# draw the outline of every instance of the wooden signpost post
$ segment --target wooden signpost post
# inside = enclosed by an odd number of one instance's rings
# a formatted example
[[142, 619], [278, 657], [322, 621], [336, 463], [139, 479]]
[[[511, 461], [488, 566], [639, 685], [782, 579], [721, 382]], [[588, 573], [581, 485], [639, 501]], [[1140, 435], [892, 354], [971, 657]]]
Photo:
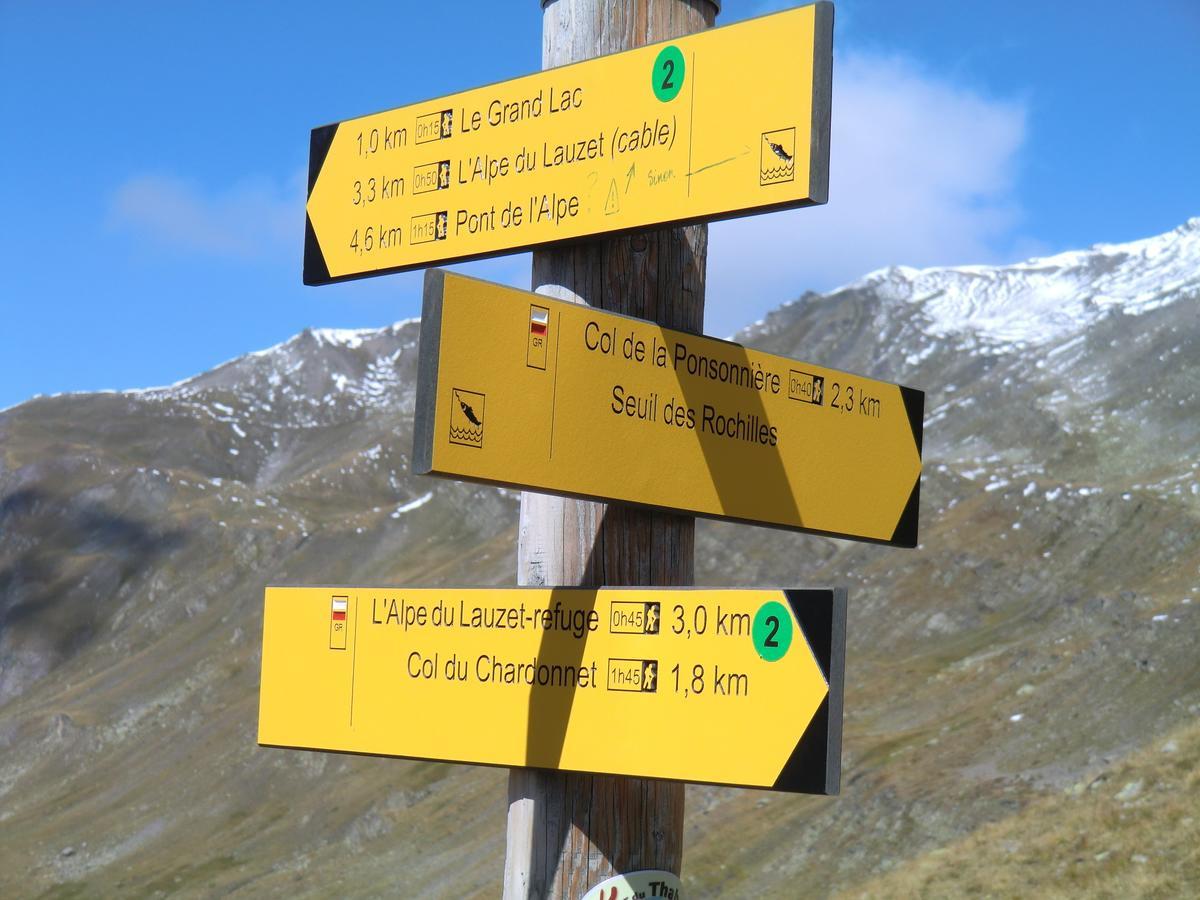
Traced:
[[312, 130], [304, 258], [304, 283], [321, 284], [533, 248], [532, 295], [436, 271], [427, 276], [413, 470], [554, 492], [522, 494], [514, 590], [365, 588], [269, 588], [266, 594], [259, 741], [264, 744], [510, 765], [504, 897], [609, 898], [619, 889], [679, 900], [684, 780], [831, 794], [838, 790], [845, 591], [693, 590], [694, 513], [910, 547], [916, 544], [923, 396], [920, 392], [702, 337], [708, 220], [826, 202], [827, 194], [833, 9], [824, 1], [711, 31], [720, 0], [543, 0], [543, 72]]
[[[550, 897], [573, 898], [615, 874], [660, 869], [678, 875], [682, 865], [684, 785], [651, 779], [511, 769], [503, 896], [507, 898]], [[691, 585], [694, 581], [694, 518], [532, 493], [522, 495], [517, 583], [536, 585]], [[555, 297], [641, 317], [683, 331], [702, 332], [708, 226], [695, 225], [607, 239], [593, 244], [534, 253], [532, 288]], [[713, 26], [717, 7], [708, 0], [622, 0], [613, 4], [591, 0], [555, 0], [543, 6], [543, 66], [549, 68], [659, 40], [674, 38]]]

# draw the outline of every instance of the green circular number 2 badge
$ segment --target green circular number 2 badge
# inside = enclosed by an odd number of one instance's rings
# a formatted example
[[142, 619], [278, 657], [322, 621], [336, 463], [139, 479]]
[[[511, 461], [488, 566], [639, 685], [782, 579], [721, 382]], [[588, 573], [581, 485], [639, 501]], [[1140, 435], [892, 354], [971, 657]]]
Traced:
[[777, 661], [786, 654], [792, 641], [793, 633], [792, 617], [788, 609], [779, 601], [770, 601], [762, 605], [753, 619], [752, 636], [755, 648], [761, 658], [769, 662]]
[[678, 95], [684, 83], [685, 71], [684, 56], [676, 46], [668, 45], [661, 50], [655, 61], [652, 72], [652, 85], [655, 96], [662, 102], [671, 101]]

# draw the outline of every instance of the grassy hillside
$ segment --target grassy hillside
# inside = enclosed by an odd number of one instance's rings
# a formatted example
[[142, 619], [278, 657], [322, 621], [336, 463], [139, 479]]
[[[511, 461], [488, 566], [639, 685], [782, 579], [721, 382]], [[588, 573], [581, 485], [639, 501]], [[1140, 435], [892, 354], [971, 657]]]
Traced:
[[870, 898], [993, 896], [1002, 897], [1192, 897], [1200, 881], [1200, 724], [1194, 719], [1115, 765], [1079, 781], [1059, 793], [1041, 798], [1014, 816], [978, 829], [967, 837], [931, 851], [883, 876], [846, 891], [843, 896]]

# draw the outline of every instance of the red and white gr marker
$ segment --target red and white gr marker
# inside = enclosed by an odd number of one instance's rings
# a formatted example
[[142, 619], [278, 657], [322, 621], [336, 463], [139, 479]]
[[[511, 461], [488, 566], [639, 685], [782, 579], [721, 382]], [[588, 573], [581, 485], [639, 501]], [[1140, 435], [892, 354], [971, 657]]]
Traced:
[[550, 318], [550, 312], [548, 308], [535, 305], [531, 305], [527, 355], [527, 367], [546, 370], [549, 322]]
[[330, 649], [344, 650], [347, 646], [346, 635], [348, 600], [347, 596], [333, 596], [331, 608]]

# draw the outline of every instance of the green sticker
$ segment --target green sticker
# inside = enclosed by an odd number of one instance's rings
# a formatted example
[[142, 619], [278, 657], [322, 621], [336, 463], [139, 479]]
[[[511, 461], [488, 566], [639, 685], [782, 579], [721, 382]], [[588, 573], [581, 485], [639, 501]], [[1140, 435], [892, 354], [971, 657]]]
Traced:
[[675, 45], [669, 45], [661, 50], [655, 61], [652, 72], [652, 87], [655, 95], [660, 101], [667, 102], [674, 99], [679, 93], [684, 81], [685, 71], [684, 57], [680, 50]]
[[780, 659], [787, 653], [792, 641], [793, 631], [792, 618], [788, 608], [778, 601], [771, 601], [764, 604], [756, 613], [752, 628], [752, 636], [756, 650], [762, 659], [771, 663]]

